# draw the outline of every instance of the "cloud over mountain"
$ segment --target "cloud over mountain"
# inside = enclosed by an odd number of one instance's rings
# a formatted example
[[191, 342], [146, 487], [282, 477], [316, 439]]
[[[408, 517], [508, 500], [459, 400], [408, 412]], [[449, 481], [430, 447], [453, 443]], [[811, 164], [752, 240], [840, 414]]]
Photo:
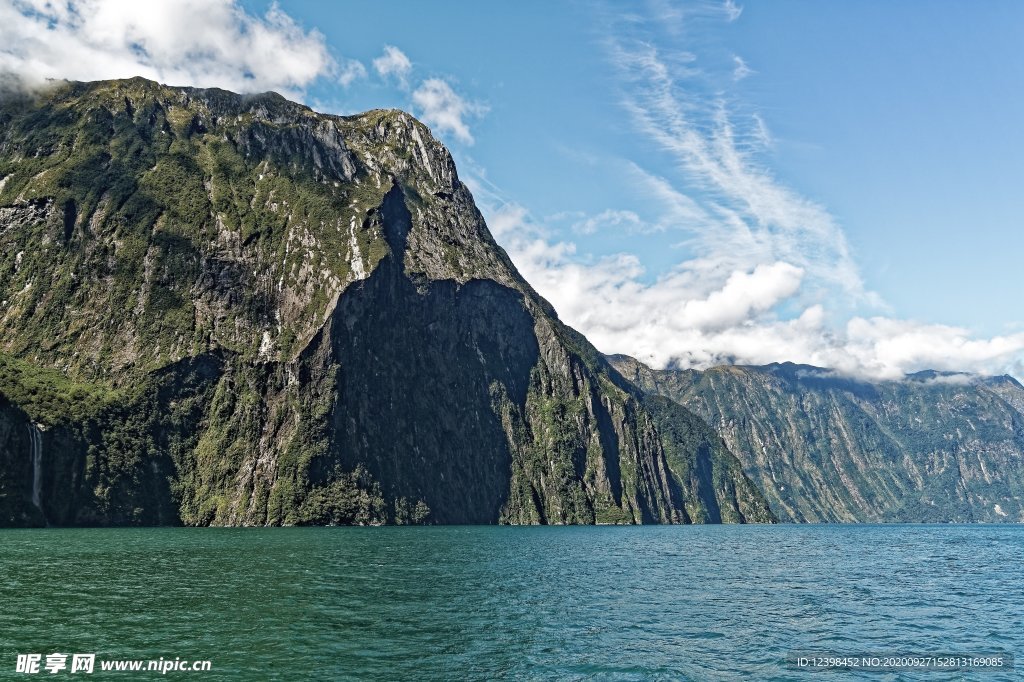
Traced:
[[337, 75], [343, 84], [361, 74], [360, 66], [348, 61], [340, 68], [318, 30], [305, 30], [275, 4], [262, 17], [253, 16], [233, 0], [171, 0], [149, 3], [120, 0], [16, 0], [0, 4], [0, 72], [15, 73], [30, 84], [49, 79], [91, 80], [141, 76], [167, 83], [205, 87], [220, 87], [241, 92], [275, 90], [297, 98], [317, 77]]
[[[609, 60], [618, 75], [623, 109], [639, 137], [673, 161], [671, 177], [646, 170], [641, 157], [611, 160], [647, 208], [640, 212], [613, 206], [589, 215], [577, 213], [538, 218], [480, 177], [471, 180], [497, 237], [530, 282], [555, 305], [561, 317], [584, 333], [604, 352], [629, 354], [655, 366], [706, 367], [726, 363], [763, 364], [787, 360], [833, 368], [841, 374], [890, 379], [921, 369], [964, 370], [985, 373], [1023, 372], [1024, 332], [978, 339], [969, 329], [892, 317], [883, 298], [868, 288], [842, 226], [827, 209], [777, 179], [770, 167], [771, 133], [759, 112], [736, 113], [739, 106], [726, 89], [737, 82], [735, 67], [747, 64], [727, 56], [716, 75], [698, 68], [699, 55], [659, 51], [658, 41], [620, 30], [607, 40]], [[653, 234], [678, 233], [678, 263], [652, 278], [640, 257], [629, 251], [599, 257], [589, 254], [583, 238], [601, 231], [627, 233], [636, 241]], [[726, 2], [727, 19], [738, 19], [739, 7]], [[665, 17], [684, 26], [687, 17]]]

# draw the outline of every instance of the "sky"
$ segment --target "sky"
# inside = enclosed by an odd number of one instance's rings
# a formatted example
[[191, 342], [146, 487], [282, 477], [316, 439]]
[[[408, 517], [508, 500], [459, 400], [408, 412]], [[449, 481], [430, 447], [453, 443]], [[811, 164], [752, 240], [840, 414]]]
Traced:
[[30, 83], [53, 77], [86, 80], [142, 75], [173, 85], [215, 86], [243, 92], [274, 90], [324, 112], [344, 114], [389, 106], [412, 111], [447, 145], [497, 239], [529, 282], [604, 353], [627, 353], [655, 366], [695, 367], [792, 361], [827, 367], [844, 374], [885, 380], [924, 369], [1024, 375], [1024, 313], [1017, 301], [1024, 277], [1016, 262], [1024, 250], [1024, 134], [1024, 53], [1019, 49], [1024, 3], [740, 0], [613, 2], [340, 2], [240, 0], [168, 0], [158, 3], [92, 0], [0, 0], [0, 69]]

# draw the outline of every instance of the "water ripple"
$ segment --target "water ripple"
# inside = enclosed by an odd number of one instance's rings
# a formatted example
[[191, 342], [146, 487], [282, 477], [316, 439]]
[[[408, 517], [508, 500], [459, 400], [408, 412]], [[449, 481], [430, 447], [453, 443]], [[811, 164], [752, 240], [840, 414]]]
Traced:
[[[0, 679], [13, 672], [15, 653], [70, 651], [121, 659], [191, 658], [213, 660], [214, 670], [201, 680], [482, 679], [623, 680], [800, 680], [812, 675], [786, 662], [792, 652], [833, 654], [1024, 653], [1024, 528], [1009, 526], [711, 526], [620, 528], [133, 529], [0, 531]], [[838, 674], [829, 679], [915, 680], [902, 673]], [[964, 675], [929, 672], [918, 676], [929, 681], [962, 679]], [[1009, 673], [988, 673], [984, 680], [1016, 679]]]

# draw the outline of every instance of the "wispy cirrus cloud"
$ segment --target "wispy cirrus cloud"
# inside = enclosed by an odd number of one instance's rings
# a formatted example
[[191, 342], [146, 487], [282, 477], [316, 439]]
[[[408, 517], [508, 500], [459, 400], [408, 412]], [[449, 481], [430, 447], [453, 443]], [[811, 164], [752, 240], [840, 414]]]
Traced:
[[743, 10], [742, 6], [736, 4], [735, 0], [725, 0], [722, 4], [722, 9], [728, 21], [733, 22], [740, 18]]
[[578, 234], [585, 235], [591, 235], [599, 231], [610, 229], [633, 231], [643, 231], [645, 224], [635, 212], [627, 210], [608, 209], [598, 214], [591, 216], [583, 216], [572, 224], [572, 230]]
[[756, 72], [752, 69], [751, 69], [743, 58], [737, 55], [733, 55], [734, 69], [733, 67], [732, 77], [734, 81], [739, 81], [745, 79]]
[[710, 263], [685, 262], [650, 282], [639, 257], [625, 252], [601, 258], [589, 257], [577, 242], [559, 239], [547, 225], [534, 219], [523, 205], [503, 201], [499, 192], [471, 175], [468, 180], [493, 232], [527, 280], [552, 303], [562, 319], [583, 332], [602, 352], [630, 354], [656, 367], [674, 366], [703, 368], [723, 364], [764, 364], [786, 360], [829, 368], [842, 375], [893, 380], [918, 370], [968, 371], [986, 374], [1023, 373], [1024, 332], [980, 339], [964, 328], [877, 316], [851, 316], [844, 321], [830, 323], [825, 303], [814, 303], [783, 319], [772, 311], [793, 298], [805, 283], [807, 272], [783, 260], [758, 265], [747, 271], [735, 270], [722, 281], [706, 275], [719, 270]]
[[626, 82], [623, 103], [638, 130], [675, 158], [676, 167], [692, 194], [702, 195], [702, 213], [716, 217], [711, 223], [701, 223], [694, 239], [705, 256], [730, 264], [731, 269], [747, 269], [759, 263], [785, 260], [808, 270], [814, 281], [837, 286], [854, 299], [870, 299], [850, 251], [845, 234], [827, 210], [780, 183], [753, 157], [765, 135], [763, 121], [749, 131], [738, 131], [722, 99], [696, 104], [682, 97], [687, 91], [673, 73], [670, 61], [662, 58], [652, 44], [637, 44], [630, 48], [620, 44], [613, 46], [613, 60]]
[[[887, 317], [885, 303], [865, 285], [843, 229], [827, 209], [778, 180], [769, 167], [773, 138], [763, 117], [756, 111], [736, 112], [736, 99], [725, 90], [745, 63], [724, 58], [716, 79], [693, 53], [659, 51], [657, 40], [618, 30], [608, 41], [609, 58], [620, 82], [622, 105], [636, 133], [671, 160], [672, 172], [653, 172], [636, 160], [612, 159], [647, 208], [642, 212], [612, 207], [590, 214], [562, 214], [537, 220], [522, 205], [506, 200], [499, 189], [472, 178], [471, 184], [498, 239], [531, 284], [554, 305], [563, 319], [583, 332], [604, 352], [628, 353], [655, 366], [705, 367], [728, 363], [760, 364], [788, 360], [831, 368], [840, 374], [889, 379], [922, 369], [959, 370], [989, 373], [1024, 372], [1024, 332], [979, 339], [964, 328]], [[587, 252], [587, 235], [618, 230], [642, 239], [645, 234], [679, 234], [679, 262], [653, 279], [639, 256], [625, 252], [597, 258]], [[699, 6], [693, 15], [667, 13], [680, 31], [690, 19], [708, 17]], [[739, 18], [740, 7], [728, 2], [723, 6], [730, 20]], [[568, 224], [577, 238], [567, 238], [564, 225]]]

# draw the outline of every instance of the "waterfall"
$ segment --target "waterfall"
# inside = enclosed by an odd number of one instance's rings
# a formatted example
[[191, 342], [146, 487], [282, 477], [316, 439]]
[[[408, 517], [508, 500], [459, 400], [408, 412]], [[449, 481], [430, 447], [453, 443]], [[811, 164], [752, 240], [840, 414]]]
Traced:
[[33, 470], [33, 476], [32, 499], [33, 504], [42, 512], [41, 500], [42, 484], [42, 435], [38, 427], [33, 422], [26, 425], [29, 432], [29, 437]]

